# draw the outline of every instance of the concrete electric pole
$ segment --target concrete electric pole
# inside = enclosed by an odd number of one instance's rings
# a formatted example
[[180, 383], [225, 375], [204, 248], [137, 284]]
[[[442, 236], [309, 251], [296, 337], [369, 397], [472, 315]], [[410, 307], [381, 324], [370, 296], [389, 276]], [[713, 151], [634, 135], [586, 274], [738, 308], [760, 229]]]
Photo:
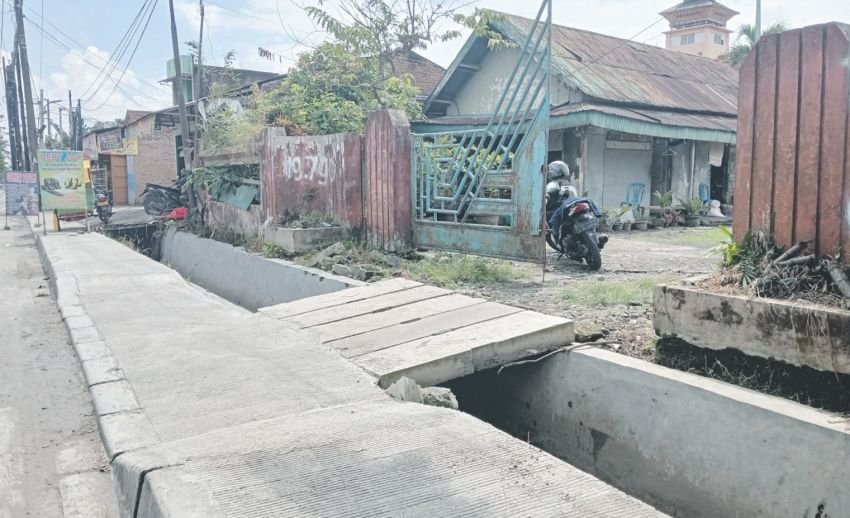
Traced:
[[[184, 170], [188, 162], [189, 157], [185, 153], [190, 138], [189, 125], [187, 116], [183, 84], [177, 32], [173, 0], [169, 0], [169, 6], [171, 25], [172, 46], [174, 62], [175, 72], [174, 90], [177, 103], [180, 122], [181, 134], [179, 154], [184, 160]], [[179, 176], [185, 173], [178, 171]]]
[[755, 33], [756, 43], [760, 39], [762, 32], [762, 15], [761, 0], [756, 0], [756, 16], [755, 29]]
[[34, 173], [38, 171], [37, 162], [37, 134], [35, 124], [35, 114], [34, 110], [30, 68], [28, 58], [23, 15], [22, 0], [15, 0], [15, 11], [17, 27], [16, 28], [18, 56], [21, 64], [21, 73], [24, 90], [24, 100], [26, 111], [27, 131], [28, 151], [30, 158], [31, 169]]

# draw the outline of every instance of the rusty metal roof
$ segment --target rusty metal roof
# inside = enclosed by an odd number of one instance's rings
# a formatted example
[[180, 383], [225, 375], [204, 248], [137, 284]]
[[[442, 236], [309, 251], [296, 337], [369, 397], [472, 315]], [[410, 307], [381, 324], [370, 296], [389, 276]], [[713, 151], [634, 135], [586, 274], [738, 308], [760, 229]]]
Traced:
[[[591, 102], [620, 103], [635, 106], [705, 113], [737, 115], [738, 72], [728, 64], [712, 59], [691, 55], [579, 29], [553, 25], [552, 74], [565, 84], [581, 92], [586, 100]], [[452, 100], [489, 51], [484, 38], [472, 35], [429, 100], [427, 107]], [[501, 18], [491, 23], [494, 28], [519, 45], [524, 43], [534, 21], [504, 13]], [[436, 109], [429, 112], [433, 115], [440, 111]]]
[[[738, 72], [728, 64], [712, 59], [687, 54], [583, 30], [554, 25], [552, 37], [553, 72], [559, 79], [592, 99], [702, 112], [737, 114]], [[507, 37], [522, 43], [531, 29], [532, 20], [506, 14], [496, 25]]]

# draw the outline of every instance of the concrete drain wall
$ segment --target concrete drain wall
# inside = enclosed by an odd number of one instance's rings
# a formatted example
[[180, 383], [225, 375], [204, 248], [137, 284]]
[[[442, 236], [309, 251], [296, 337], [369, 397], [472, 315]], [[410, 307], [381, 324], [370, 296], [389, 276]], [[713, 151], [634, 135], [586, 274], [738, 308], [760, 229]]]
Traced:
[[498, 374], [492, 370], [448, 383], [463, 409], [674, 515], [699, 518], [734, 517], [786, 517], [805, 518], [850, 516], [850, 421], [842, 417], [724, 383], [593, 348], [576, 348], [538, 363], [508, 368]]
[[326, 273], [317, 269], [304, 267], [288, 261], [267, 258], [261, 255], [249, 252], [242, 248], [210, 239], [202, 238], [190, 233], [170, 229], [162, 236], [161, 249], [161, 262], [173, 268], [190, 281], [234, 303], [252, 311], [265, 307], [309, 297], [333, 292], [354, 286], [360, 286], [364, 283], [351, 279]]

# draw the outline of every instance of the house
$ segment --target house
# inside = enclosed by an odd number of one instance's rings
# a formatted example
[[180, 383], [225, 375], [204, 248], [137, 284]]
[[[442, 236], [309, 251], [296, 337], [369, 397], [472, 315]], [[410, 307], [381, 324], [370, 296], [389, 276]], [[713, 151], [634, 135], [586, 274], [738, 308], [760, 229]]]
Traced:
[[669, 21], [670, 30], [666, 32], [666, 48], [685, 53], [717, 59], [728, 53], [731, 37], [733, 31], [727, 28], [728, 21], [739, 13], [713, 0], [686, 0], [675, 6], [658, 13]]
[[[713, 59], [686, 54], [584, 30], [554, 25], [552, 31], [552, 56], [550, 90], [549, 161], [564, 160], [577, 175], [578, 187], [604, 206], [619, 206], [631, 192], [642, 190], [640, 205], [649, 206], [654, 191], [673, 191], [676, 201], [701, 196], [732, 204], [738, 75], [732, 67]], [[491, 24], [504, 38], [517, 44], [515, 48], [490, 48], [485, 37], [472, 34], [425, 105], [428, 120], [414, 124], [414, 132], [452, 131], [473, 129], [487, 123], [519, 56], [534, 21], [504, 13]]]
[[446, 70], [439, 65], [415, 52], [411, 51], [404, 54], [394, 57], [392, 61], [392, 65], [394, 73], [397, 77], [408, 73], [412, 78], [414, 83], [419, 90], [417, 97], [418, 100], [423, 103], [427, 100], [436, 88], [443, 77]]

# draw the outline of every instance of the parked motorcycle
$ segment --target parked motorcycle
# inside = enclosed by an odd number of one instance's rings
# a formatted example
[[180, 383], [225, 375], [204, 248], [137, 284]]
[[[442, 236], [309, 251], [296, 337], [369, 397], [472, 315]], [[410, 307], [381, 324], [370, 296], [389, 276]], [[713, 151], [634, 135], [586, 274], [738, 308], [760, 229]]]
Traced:
[[157, 184], [147, 183], [145, 188], [140, 196], [143, 200], [143, 205], [145, 213], [152, 216], [161, 216], [169, 213], [174, 209], [182, 205], [181, 191], [177, 188], [161, 186]]
[[593, 201], [585, 197], [579, 197], [573, 186], [565, 185], [550, 176], [551, 181], [546, 185], [546, 216], [549, 227], [546, 236], [547, 245], [560, 253], [559, 257], [566, 256], [575, 261], [585, 261], [591, 270], [598, 270], [602, 267], [601, 251], [609, 240], [607, 235], [597, 233], [598, 222], [601, 212]]
[[95, 190], [95, 208], [99, 219], [106, 225], [113, 214], [111, 197], [108, 193], [101, 190]]

